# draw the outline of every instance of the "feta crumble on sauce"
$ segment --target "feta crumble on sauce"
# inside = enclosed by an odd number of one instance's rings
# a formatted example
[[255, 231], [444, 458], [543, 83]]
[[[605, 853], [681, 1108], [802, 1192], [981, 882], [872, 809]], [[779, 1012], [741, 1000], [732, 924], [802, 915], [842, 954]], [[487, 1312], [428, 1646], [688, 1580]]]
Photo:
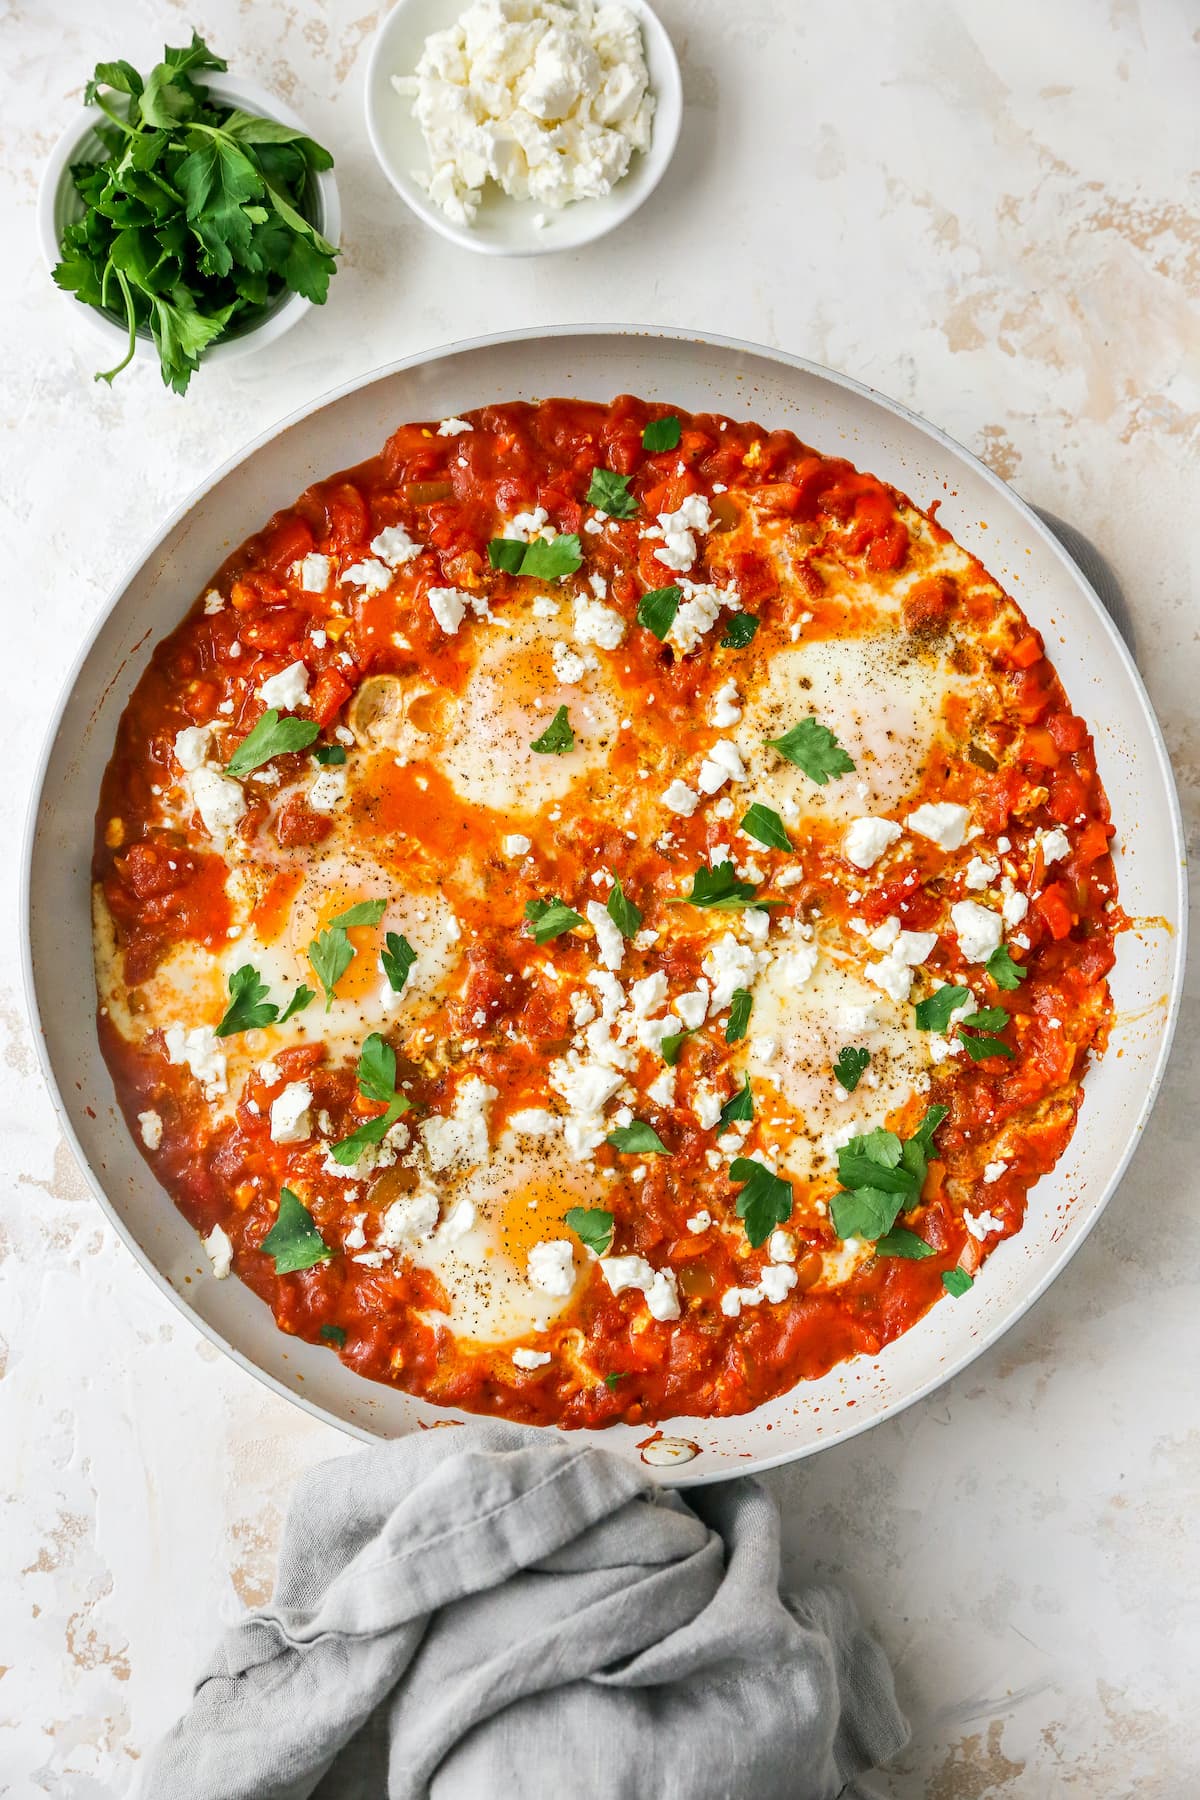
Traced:
[[[95, 930], [100, 1036], [134, 1140], [200, 1236], [293, 1334], [326, 1346], [357, 1372], [451, 1407], [575, 1427], [741, 1412], [897, 1337], [935, 1304], [957, 1305], [995, 1247], [1021, 1229], [1026, 1193], [1071, 1137], [1086, 1058], [1105, 1044], [1117, 909], [1108, 816], [1089, 737], [1017, 603], [927, 514], [868, 474], [751, 423], [677, 413], [624, 396], [607, 405], [551, 399], [400, 426], [376, 458], [314, 485], [229, 558], [151, 661], [121, 721], [96, 820]], [[229, 792], [218, 817], [197, 783]]]
[[410, 101], [429, 156], [429, 168], [411, 173], [453, 224], [473, 224], [489, 182], [513, 198], [556, 212], [575, 201], [606, 197], [627, 172], [633, 153], [649, 149], [654, 105], [637, 17], [624, 5], [579, 0], [476, 0], [452, 26], [428, 36], [414, 74], [392, 75], [397, 94]]

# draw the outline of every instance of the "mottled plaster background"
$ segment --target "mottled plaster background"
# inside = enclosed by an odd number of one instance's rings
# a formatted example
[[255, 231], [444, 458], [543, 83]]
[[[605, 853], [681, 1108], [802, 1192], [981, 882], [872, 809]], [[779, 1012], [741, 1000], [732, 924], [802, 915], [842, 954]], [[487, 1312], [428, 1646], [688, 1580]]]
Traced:
[[[13, 1], [0, 7], [0, 179], [4, 224], [0, 504], [7, 545], [0, 822], [15, 843], [36, 746], [75, 646], [135, 548], [200, 477], [289, 409], [375, 363], [461, 335], [542, 321], [627, 319], [714, 328], [804, 353], [895, 394], [975, 449], [1026, 496], [1088, 532], [1125, 585], [1145, 672], [1194, 821], [1197, 778], [1197, 524], [1200, 11], [1183, 0], [803, 0], [660, 0], [685, 67], [687, 110], [680, 152], [660, 191], [629, 228], [583, 253], [534, 263], [474, 262], [410, 220], [375, 169], [362, 125], [361, 84], [376, 13], [360, 0]], [[867, 1784], [878, 1800], [1036, 1800], [1061, 1795], [1171, 1800], [1200, 1791], [1200, 1541], [1200, 1419], [1195, 997], [1160, 1106], [1121, 1192], [1070, 1268], [1030, 1316], [959, 1379], [894, 1422], [770, 1479], [785, 1507], [790, 1557], [850, 1583], [893, 1654], [915, 1737], [894, 1771]], [[187, 1698], [190, 1673], [221, 1623], [268, 1593], [281, 1514], [298, 1471], [348, 1445], [242, 1375], [173, 1313], [108, 1230], [63, 1145], [34, 1067], [17, 975], [15, 854], [0, 866], [10, 928], [0, 935], [0, 1120], [0, 1794], [81, 1799], [130, 1794], [144, 1749]], [[337, 154], [347, 253], [328, 309], [252, 360], [203, 374], [181, 403], [144, 366], [97, 387], [97, 346], [49, 287], [33, 234], [39, 169], [99, 56], [146, 62], [193, 23], [241, 70], [283, 93]]]

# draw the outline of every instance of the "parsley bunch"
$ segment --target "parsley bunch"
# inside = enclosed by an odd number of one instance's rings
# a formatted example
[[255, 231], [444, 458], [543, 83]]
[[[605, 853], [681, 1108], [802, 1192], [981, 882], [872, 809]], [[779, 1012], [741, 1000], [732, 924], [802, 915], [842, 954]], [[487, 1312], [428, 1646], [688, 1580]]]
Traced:
[[100, 161], [74, 164], [71, 176], [84, 208], [83, 217], [65, 229], [53, 279], [87, 306], [122, 316], [128, 331], [128, 352], [117, 366], [96, 376], [110, 383], [132, 358], [137, 331], [149, 332], [157, 346], [164, 383], [183, 395], [206, 349], [219, 338], [252, 325], [288, 289], [323, 304], [337, 253], [306, 217], [313, 174], [333, 166], [330, 153], [298, 130], [221, 105], [192, 76], [203, 71], [224, 71], [227, 66], [194, 32], [190, 47], [164, 49], [164, 60], [144, 77], [125, 60], [98, 64], [84, 96], [87, 104], [98, 106], [110, 122], [96, 129], [107, 155]]

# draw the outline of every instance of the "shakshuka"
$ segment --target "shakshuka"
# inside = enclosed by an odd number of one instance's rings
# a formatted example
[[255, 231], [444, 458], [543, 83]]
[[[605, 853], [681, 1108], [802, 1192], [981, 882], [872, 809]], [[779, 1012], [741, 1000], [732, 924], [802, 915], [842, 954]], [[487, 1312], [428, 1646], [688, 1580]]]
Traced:
[[120, 723], [96, 821], [94, 909], [100, 1036], [123, 1110], [157, 1177], [202, 1237], [213, 1278], [235, 1274], [271, 1306], [281, 1330], [327, 1346], [354, 1370], [445, 1406], [573, 1427], [743, 1412], [852, 1356], [876, 1353], [936, 1304], [964, 1305], [993, 1248], [1020, 1230], [1028, 1189], [1061, 1155], [1075, 1124], [1084, 1064], [1106, 1037], [1117, 908], [1108, 810], [1089, 737], [1019, 606], [926, 512], [877, 479], [778, 430], [620, 397], [608, 405], [549, 399], [401, 426], [373, 459], [312, 486], [229, 558], [148, 664]]

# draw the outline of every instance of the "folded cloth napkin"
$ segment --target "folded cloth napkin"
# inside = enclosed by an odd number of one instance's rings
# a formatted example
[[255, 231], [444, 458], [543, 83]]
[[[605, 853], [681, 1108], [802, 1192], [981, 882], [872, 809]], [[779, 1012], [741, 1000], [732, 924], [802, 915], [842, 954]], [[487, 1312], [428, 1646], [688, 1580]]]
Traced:
[[843, 1592], [818, 1585], [781, 1596], [778, 1509], [751, 1479], [673, 1493], [606, 1449], [498, 1421], [419, 1434], [318, 1467], [300, 1483], [286, 1522], [273, 1601], [229, 1630], [198, 1685], [192, 1706], [152, 1757], [143, 1791], [152, 1800], [417, 1800], [742, 1800], [833, 1800], [855, 1776], [890, 1758], [908, 1739], [887, 1663]]

